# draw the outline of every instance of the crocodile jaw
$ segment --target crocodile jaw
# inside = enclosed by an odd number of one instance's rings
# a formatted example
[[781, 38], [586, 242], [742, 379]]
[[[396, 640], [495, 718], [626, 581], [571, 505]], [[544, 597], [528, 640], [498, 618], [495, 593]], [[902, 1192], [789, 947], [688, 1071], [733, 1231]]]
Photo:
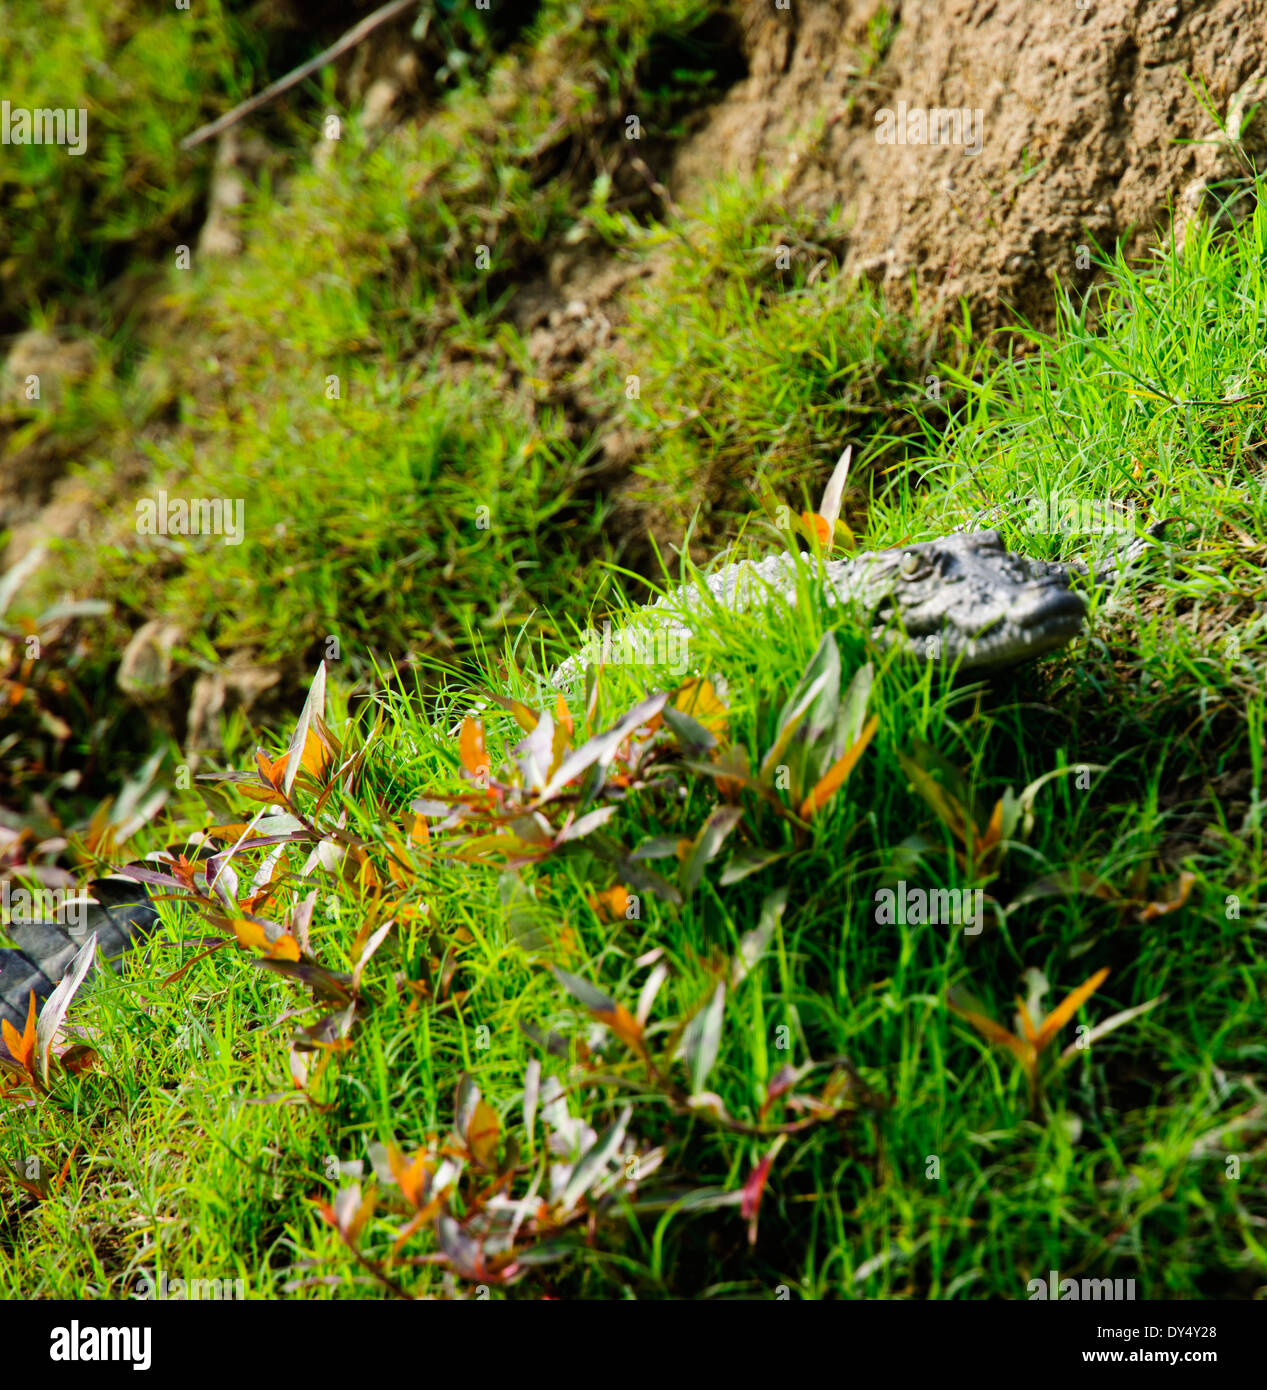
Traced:
[[979, 631], [939, 631], [918, 636], [896, 629], [877, 630], [874, 635], [880, 646], [897, 648], [917, 658], [942, 660], [965, 672], [999, 670], [1028, 661], [1065, 645], [1081, 633], [1086, 613], [1086, 602], [1082, 595], [1069, 590], [1058, 590], [1045, 599], [1041, 607], [1023, 621], [1002, 619]]

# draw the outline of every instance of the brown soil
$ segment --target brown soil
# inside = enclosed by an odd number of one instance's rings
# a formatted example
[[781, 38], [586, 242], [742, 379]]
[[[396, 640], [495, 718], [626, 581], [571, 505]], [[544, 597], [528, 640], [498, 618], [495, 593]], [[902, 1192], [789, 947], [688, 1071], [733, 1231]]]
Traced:
[[[1020, 322], [1051, 328], [1058, 285], [1084, 290], [1094, 282], [1099, 252], [1145, 256], [1172, 225], [1217, 212], [1230, 191], [1238, 191], [1242, 216], [1247, 159], [1267, 170], [1267, 100], [1235, 143], [1227, 141], [1188, 83], [1203, 86], [1225, 126], [1267, 96], [1267, 24], [1245, 0], [1168, 4], [1142, 0], [1070, 0], [1056, 7], [1030, 0], [916, 0], [784, 0], [748, 0], [737, 11], [745, 77], [695, 120], [687, 137], [640, 166], [664, 207], [692, 209], [719, 174], [771, 177], [788, 212], [846, 213], [843, 272], [881, 282], [896, 306], [910, 307], [912, 286], [930, 332], [930, 354], [945, 324], [961, 322], [965, 302], [977, 334]], [[527, 339], [541, 398], [564, 409], [600, 440], [595, 479], [614, 499], [627, 562], [641, 569], [649, 534], [666, 550], [681, 538], [660, 528], [640, 482], [627, 474], [639, 442], [619, 421], [596, 418], [591, 374], [622, 354], [623, 304], [634, 272], [617, 258], [548, 251], [550, 273], [517, 291], [510, 312]], [[950, 144], [881, 144], [882, 114], [935, 108], [979, 113], [980, 151]]]
[[[1197, 178], [1214, 181], [1236, 170], [1231, 150], [1180, 143], [1215, 138], [1216, 130], [1184, 78], [1204, 83], [1220, 114], [1246, 86], [1255, 97], [1267, 69], [1267, 27], [1261, 7], [1251, 1], [1092, 0], [1050, 4], [1034, 0], [905, 0], [892, 8], [899, 27], [878, 63], [867, 30], [881, 25], [881, 0], [827, 3], [793, 0], [785, 11], [764, 0], [749, 0], [742, 23], [750, 73], [715, 107], [706, 126], [679, 149], [667, 182], [676, 198], [686, 201], [697, 184], [723, 170], [749, 173], [759, 166], [786, 179], [787, 201], [821, 211], [842, 204], [853, 220], [845, 270], [881, 276], [903, 294], [914, 276], [921, 303], [935, 318], [958, 317], [960, 296], [968, 300], [977, 329], [996, 328], [1020, 314], [1032, 323], [1050, 324], [1053, 304], [1051, 280], [1086, 285], [1093, 270], [1078, 267], [1080, 246], [1143, 252]], [[880, 144], [877, 112], [954, 107], [982, 113], [982, 148], [974, 156], [961, 145]], [[1267, 114], [1259, 112], [1245, 142], [1257, 154]]]

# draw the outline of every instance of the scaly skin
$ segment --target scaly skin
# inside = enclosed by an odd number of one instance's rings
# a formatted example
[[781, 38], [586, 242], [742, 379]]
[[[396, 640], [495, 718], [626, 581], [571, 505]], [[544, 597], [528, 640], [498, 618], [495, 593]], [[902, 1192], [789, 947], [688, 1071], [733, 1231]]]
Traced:
[[[0, 948], [0, 1016], [21, 1032], [28, 1014], [30, 993], [36, 994], [37, 1009], [55, 987], [74, 955], [96, 931], [98, 950], [108, 958], [118, 958], [145, 939], [158, 923], [158, 916], [143, 884], [111, 875], [91, 882], [82, 901], [73, 901], [60, 909], [53, 920], [12, 921], [1, 929], [17, 946]], [[0, 1052], [8, 1053], [0, 1040]]]
[[[1036, 657], [1067, 643], [1081, 630], [1087, 600], [1070, 586], [1070, 575], [1087, 573], [1084, 567], [1035, 560], [1006, 550], [997, 531], [955, 533], [939, 540], [823, 562], [824, 597], [829, 606], [847, 605], [880, 646], [940, 661], [961, 671], [989, 673]], [[740, 611], [779, 602], [795, 605], [797, 595], [796, 558], [786, 551], [762, 561], [728, 565], [705, 579], [706, 595], [696, 584], [680, 589], [642, 610], [651, 629], [666, 627], [689, 638], [691, 613], [706, 613], [711, 603]], [[569, 686], [584, 670], [580, 657], [564, 662], [552, 679], [554, 686]], [[628, 628], [643, 627], [636, 616]]]

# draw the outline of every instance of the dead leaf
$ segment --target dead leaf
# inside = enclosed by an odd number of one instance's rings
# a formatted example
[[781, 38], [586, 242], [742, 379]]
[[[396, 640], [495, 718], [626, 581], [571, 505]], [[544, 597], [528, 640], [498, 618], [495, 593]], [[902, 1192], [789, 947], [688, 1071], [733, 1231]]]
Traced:
[[1186, 904], [1196, 880], [1196, 875], [1189, 871], [1182, 871], [1168, 899], [1149, 902], [1136, 913], [1136, 920], [1141, 923], [1149, 922], [1178, 910]]

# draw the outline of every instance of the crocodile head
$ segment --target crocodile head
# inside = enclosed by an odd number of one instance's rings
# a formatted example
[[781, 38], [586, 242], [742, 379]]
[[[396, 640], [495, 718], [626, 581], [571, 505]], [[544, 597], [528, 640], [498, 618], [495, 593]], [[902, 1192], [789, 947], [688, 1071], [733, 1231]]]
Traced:
[[1071, 588], [1065, 567], [1008, 552], [996, 530], [954, 534], [938, 540], [886, 551], [862, 554], [826, 568], [839, 597], [866, 610], [876, 640], [927, 659], [937, 659], [964, 671], [1000, 669], [1030, 659], [1068, 642], [1080, 631], [1087, 607], [1083, 595]]

